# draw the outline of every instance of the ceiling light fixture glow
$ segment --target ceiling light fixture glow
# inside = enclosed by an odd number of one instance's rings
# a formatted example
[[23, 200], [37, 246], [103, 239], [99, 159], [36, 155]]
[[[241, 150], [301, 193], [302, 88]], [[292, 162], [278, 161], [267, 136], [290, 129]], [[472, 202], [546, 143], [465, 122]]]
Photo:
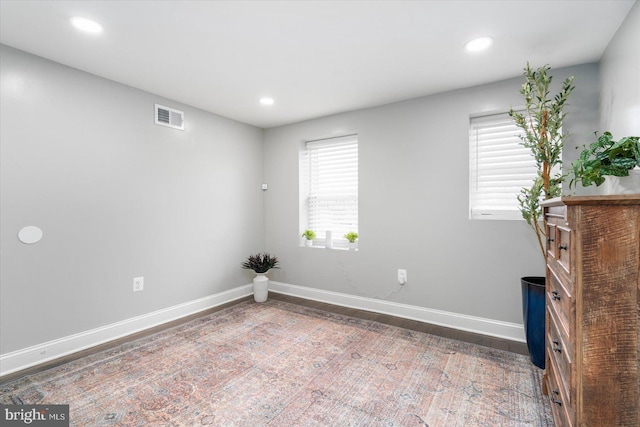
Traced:
[[98, 23], [92, 20], [86, 18], [80, 17], [71, 17], [70, 21], [74, 27], [85, 32], [97, 34], [103, 32], [103, 27]]
[[466, 43], [465, 47], [468, 51], [473, 52], [480, 51], [486, 49], [492, 45], [494, 40], [491, 37], [486, 36], [482, 37], [478, 37]]
[[273, 98], [265, 97], [263, 98], [262, 98], [258, 101], [263, 105], [273, 105], [275, 101], [274, 100]]

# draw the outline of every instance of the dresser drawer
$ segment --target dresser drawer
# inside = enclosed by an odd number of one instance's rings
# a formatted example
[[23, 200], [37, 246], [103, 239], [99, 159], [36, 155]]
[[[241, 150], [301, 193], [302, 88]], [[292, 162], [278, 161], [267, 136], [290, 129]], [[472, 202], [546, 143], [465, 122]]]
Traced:
[[547, 209], [547, 216], [551, 218], [557, 218], [559, 222], [560, 221], [565, 222], [566, 220], [566, 205], [562, 205], [549, 206]]
[[556, 233], [556, 245], [557, 251], [555, 256], [558, 260], [558, 264], [571, 276], [571, 265], [570, 261], [571, 255], [571, 229], [563, 225], [558, 225]]
[[554, 313], [558, 323], [558, 329], [566, 336], [570, 335], [569, 325], [572, 320], [572, 313], [571, 309], [572, 301], [572, 296], [570, 292], [556, 274], [553, 269], [549, 269], [549, 281], [547, 293], [547, 307]]
[[558, 386], [562, 387], [568, 405], [571, 403], [570, 385], [570, 380], [572, 352], [570, 341], [567, 336], [558, 325], [558, 321], [553, 310], [548, 310], [547, 314], [549, 317], [547, 336], [546, 340], [547, 352], [552, 359], [558, 375], [557, 380]]
[[564, 389], [559, 385], [559, 378], [553, 355], [548, 354], [548, 358], [550, 361], [549, 366], [546, 367], [547, 371], [547, 386], [551, 409], [553, 413], [555, 427], [571, 427], [573, 424], [571, 416], [573, 413], [568, 400], [564, 393]]

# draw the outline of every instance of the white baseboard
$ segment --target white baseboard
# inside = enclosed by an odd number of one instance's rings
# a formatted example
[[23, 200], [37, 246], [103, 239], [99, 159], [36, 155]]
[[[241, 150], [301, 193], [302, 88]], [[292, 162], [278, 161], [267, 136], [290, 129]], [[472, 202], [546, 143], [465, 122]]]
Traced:
[[520, 342], [526, 342], [523, 324], [519, 324], [443, 311], [382, 300], [328, 291], [278, 282], [270, 281], [269, 289], [274, 292], [336, 305], [380, 313], [460, 330]]
[[[154, 327], [187, 316], [248, 296], [253, 294], [252, 283], [220, 293], [212, 295], [101, 327], [15, 351], [0, 355], [0, 377], [40, 364]], [[523, 325], [431, 309], [388, 301], [328, 291], [278, 282], [270, 281], [269, 289], [274, 292], [297, 297], [409, 319], [451, 328], [519, 342], [525, 342]]]
[[212, 295], [125, 320], [108, 325], [8, 353], [0, 355], [0, 377], [80, 351], [184, 317], [239, 299], [253, 294], [253, 288], [250, 284]]

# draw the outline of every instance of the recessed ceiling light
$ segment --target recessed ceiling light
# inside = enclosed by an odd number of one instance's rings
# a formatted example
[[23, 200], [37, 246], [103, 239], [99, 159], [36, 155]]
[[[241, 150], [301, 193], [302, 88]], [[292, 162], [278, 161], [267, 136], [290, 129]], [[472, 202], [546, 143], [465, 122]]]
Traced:
[[73, 26], [80, 30], [91, 33], [100, 33], [103, 31], [103, 27], [98, 23], [92, 20], [86, 18], [80, 17], [72, 17], [70, 20]]
[[263, 98], [262, 98], [258, 101], [263, 105], [273, 105], [275, 101], [274, 100], [273, 98], [265, 97]]
[[472, 40], [465, 44], [465, 48], [469, 51], [474, 52], [483, 50], [489, 47], [493, 44], [493, 38], [485, 36], [483, 37], [479, 37]]

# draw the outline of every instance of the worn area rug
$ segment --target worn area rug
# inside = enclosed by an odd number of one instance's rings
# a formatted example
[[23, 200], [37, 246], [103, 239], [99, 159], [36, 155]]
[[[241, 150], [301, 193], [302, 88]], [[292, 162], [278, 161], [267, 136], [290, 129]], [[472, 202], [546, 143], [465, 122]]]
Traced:
[[553, 426], [548, 405], [540, 390], [541, 372], [525, 356], [274, 300], [259, 304], [247, 301], [156, 334], [6, 384], [1, 387], [0, 404], [70, 404], [71, 426], [84, 426], [340, 426]]

